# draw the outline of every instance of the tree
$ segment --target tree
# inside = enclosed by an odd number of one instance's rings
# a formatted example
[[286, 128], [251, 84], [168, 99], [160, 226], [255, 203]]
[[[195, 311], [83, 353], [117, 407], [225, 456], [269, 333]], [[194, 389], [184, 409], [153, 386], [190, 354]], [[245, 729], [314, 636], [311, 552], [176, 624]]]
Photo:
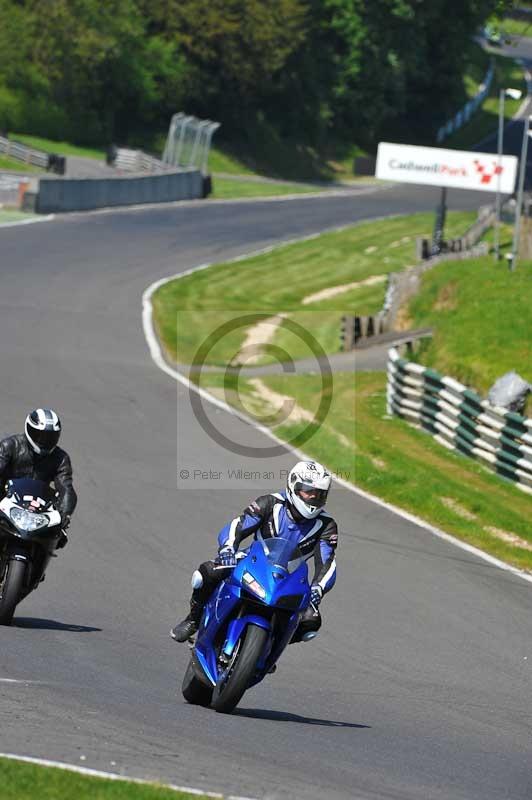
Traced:
[[193, 110], [205, 115], [223, 119], [225, 123], [236, 130], [255, 113], [261, 109], [262, 100], [282, 77], [283, 70], [290, 56], [305, 39], [306, 6], [302, 0], [183, 0], [171, 5], [172, 20], [167, 29], [176, 38], [187, 64], [187, 90]]

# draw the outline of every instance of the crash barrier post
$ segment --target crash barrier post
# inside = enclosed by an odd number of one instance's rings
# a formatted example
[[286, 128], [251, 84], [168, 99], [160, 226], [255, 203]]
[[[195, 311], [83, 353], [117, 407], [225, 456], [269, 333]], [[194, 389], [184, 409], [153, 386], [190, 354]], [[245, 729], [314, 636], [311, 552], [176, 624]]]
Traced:
[[74, 179], [68, 178], [40, 178], [34, 209], [39, 213], [79, 211], [105, 207], [164, 202], [188, 199], [198, 199], [203, 197], [204, 186], [201, 171], [193, 169], [180, 170], [140, 176], [136, 175], [105, 178]]
[[390, 348], [388, 359], [387, 382], [387, 413], [400, 417], [429, 433], [434, 439], [447, 448], [480, 461], [497, 474], [513, 482], [519, 489], [532, 494], [532, 419], [490, 404], [474, 392], [451, 377], [442, 376], [439, 372], [402, 358], [396, 348]]
[[461, 110], [437, 130], [436, 141], [439, 144], [447, 137], [461, 128], [471, 117], [488, 96], [493, 78], [494, 72], [494, 61], [491, 57], [489, 67], [483, 81], [478, 88], [477, 93]]

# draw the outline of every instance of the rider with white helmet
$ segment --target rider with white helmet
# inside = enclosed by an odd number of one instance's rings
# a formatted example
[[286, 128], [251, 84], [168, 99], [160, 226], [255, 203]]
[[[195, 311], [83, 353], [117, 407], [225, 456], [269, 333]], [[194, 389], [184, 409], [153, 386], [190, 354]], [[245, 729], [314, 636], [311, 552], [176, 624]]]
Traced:
[[[77, 497], [73, 484], [72, 467], [70, 458], [67, 452], [58, 446], [61, 433], [61, 422], [56, 412], [49, 408], [37, 408], [30, 412], [25, 419], [24, 433], [8, 436], [0, 441], [0, 498], [7, 480], [25, 477], [40, 480], [49, 484], [53, 483], [58, 494], [58, 507], [61, 512], [63, 531], [68, 527], [71, 516], [77, 504]], [[57, 546], [64, 547], [67, 541], [67, 537], [64, 531]]]
[[171, 635], [176, 641], [183, 642], [195, 634], [198, 629], [205, 603], [221, 580], [227, 575], [226, 570], [235, 566], [237, 549], [245, 538], [260, 531], [264, 538], [279, 536], [293, 541], [305, 555], [314, 554], [315, 568], [311, 592], [311, 603], [302, 618], [291, 642], [307, 641], [314, 637], [321, 626], [321, 617], [318, 607], [324, 594], [332, 588], [336, 579], [336, 564], [335, 557], [338, 535], [336, 521], [324, 510], [331, 483], [331, 474], [320, 463], [313, 461], [301, 461], [296, 464], [289, 473], [285, 492], [273, 493], [261, 496], [251, 503], [241, 514], [223, 527], [218, 536], [219, 549], [217, 557], [213, 560], [205, 562], [195, 571], [192, 581], [193, 591], [190, 603], [190, 614], [172, 630]]

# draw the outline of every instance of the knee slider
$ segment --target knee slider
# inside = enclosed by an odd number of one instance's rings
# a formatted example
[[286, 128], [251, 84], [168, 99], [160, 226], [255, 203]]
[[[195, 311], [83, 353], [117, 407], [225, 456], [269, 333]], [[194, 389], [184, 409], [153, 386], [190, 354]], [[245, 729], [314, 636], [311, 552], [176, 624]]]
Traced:
[[195, 570], [192, 575], [191, 582], [192, 589], [195, 590], [200, 589], [203, 585], [204, 580], [202, 574], [199, 570]]

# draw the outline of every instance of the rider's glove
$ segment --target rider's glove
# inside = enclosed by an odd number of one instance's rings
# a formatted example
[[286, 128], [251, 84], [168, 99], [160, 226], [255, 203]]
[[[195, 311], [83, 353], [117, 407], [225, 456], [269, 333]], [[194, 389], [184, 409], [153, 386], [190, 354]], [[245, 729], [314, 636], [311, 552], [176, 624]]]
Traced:
[[318, 585], [312, 585], [311, 590], [311, 596], [310, 600], [311, 604], [317, 608], [321, 602], [323, 594], [323, 589]]
[[235, 554], [233, 550], [230, 546], [226, 546], [221, 548], [218, 553], [217, 560], [216, 558], [218, 564], [223, 567], [232, 568], [236, 566], [236, 559]]

